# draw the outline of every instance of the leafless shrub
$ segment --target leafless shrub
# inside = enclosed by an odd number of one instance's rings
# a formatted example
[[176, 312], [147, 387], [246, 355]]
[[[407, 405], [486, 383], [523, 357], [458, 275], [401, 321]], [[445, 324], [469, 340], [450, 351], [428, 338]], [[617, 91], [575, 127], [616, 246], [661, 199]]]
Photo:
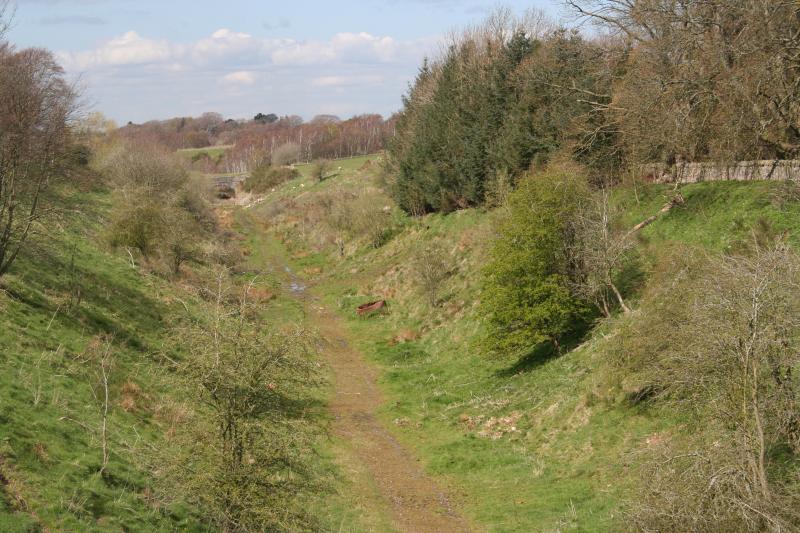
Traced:
[[622, 270], [630, 262], [636, 243], [633, 232], [626, 228], [620, 228], [616, 224], [620, 210], [611, 205], [607, 187], [590, 194], [582, 201], [572, 220], [571, 229], [574, 235], [568, 252], [573, 273], [571, 277], [573, 290], [583, 299], [593, 302], [604, 316], [610, 316], [614, 300], [625, 313], [630, 311], [617, 284], [617, 278]]
[[314, 162], [312, 167], [311, 174], [313, 178], [320, 182], [326, 179], [329, 175], [332, 164], [330, 160], [324, 159], [319, 159]]
[[413, 256], [412, 270], [418, 286], [431, 307], [437, 307], [442, 286], [452, 272], [452, 266], [446, 251], [444, 241], [435, 241]]
[[296, 143], [290, 142], [279, 146], [272, 152], [271, 161], [273, 166], [286, 166], [297, 162], [300, 158], [300, 145]]
[[666, 282], [622, 333], [618, 361], [638, 378], [640, 389], [647, 387], [660, 400], [693, 414], [704, 431], [693, 431], [687, 441], [669, 446], [651, 462], [645, 487], [631, 508], [631, 519], [645, 531], [793, 531], [798, 521], [797, 463], [800, 450], [800, 415], [797, 402], [798, 382], [792, 375], [800, 363], [800, 258], [781, 241], [766, 248], [756, 244], [750, 254], [707, 259], [697, 266], [672, 270], [671, 283]]
[[114, 365], [114, 350], [111, 337], [98, 337], [92, 339], [83, 354], [76, 357], [75, 362], [79, 364], [76, 370], [88, 383], [93, 399], [93, 407], [96, 413], [97, 420], [86, 420], [84, 416], [79, 416], [78, 419], [65, 416], [61, 420], [79, 425], [89, 433], [92, 439], [96, 438], [99, 442], [101, 450], [101, 466], [98, 473], [103, 474], [110, 460], [111, 448], [109, 433], [109, 420], [112, 408], [111, 393], [111, 377]]
[[117, 142], [99, 154], [95, 159], [94, 165], [107, 179], [115, 191], [126, 197], [143, 195], [163, 198], [166, 194], [169, 199], [188, 184], [188, 173], [184, 161], [174, 154], [155, 144], [124, 142]]
[[384, 244], [391, 230], [392, 214], [389, 206], [381, 204], [378, 198], [373, 195], [365, 195], [337, 203], [333, 208], [330, 223], [334, 228], [351, 239], [365, 239], [371, 247], [378, 248]]

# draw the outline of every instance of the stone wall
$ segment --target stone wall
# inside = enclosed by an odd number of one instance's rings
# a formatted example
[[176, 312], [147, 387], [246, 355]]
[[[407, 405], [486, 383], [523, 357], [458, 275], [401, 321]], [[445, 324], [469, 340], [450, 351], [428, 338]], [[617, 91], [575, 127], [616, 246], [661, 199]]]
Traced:
[[644, 168], [644, 176], [650, 181], [661, 183], [694, 183], [706, 181], [751, 181], [755, 180], [794, 181], [800, 181], [800, 160], [763, 160], [761, 161], [747, 161], [729, 164], [711, 163], [679, 163], [670, 167], [663, 165], [649, 165]]

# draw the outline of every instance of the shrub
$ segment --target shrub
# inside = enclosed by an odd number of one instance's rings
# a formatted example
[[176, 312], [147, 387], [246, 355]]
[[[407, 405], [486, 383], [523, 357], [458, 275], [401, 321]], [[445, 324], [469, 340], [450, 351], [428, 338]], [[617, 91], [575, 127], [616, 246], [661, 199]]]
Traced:
[[95, 165], [104, 171], [107, 178], [115, 188], [114, 205], [108, 230], [108, 238], [112, 246], [125, 248], [130, 252], [134, 250], [150, 261], [150, 267], [162, 266], [165, 273], [178, 274], [183, 263], [193, 259], [199, 259], [202, 240], [214, 237], [218, 228], [215, 217], [209, 203], [210, 188], [204, 189], [201, 183], [190, 183], [188, 173], [174, 154], [168, 154], [157, 148], [122, 143], [114, 146], [95, 161]]
[[318, 159], [312, 164], [311, 174], [313, 178], [320, 182], [327, 178], [331, 168], [332, 164], [330, 160], [324, 159]]
[[642, 303], [642, 312], [625, 323], [613, 346], [612, 358], [639, 388], [654, 391], [654, 401], [670, 404], [690, 421], [689, 434], [684, 441], [667, 442], [652, 454], [644, 488], [630, 505], [632, 519], [638, 529], [652, 531], [789, 531], [798, 521], [797, 465], [800, 458], [800, 416], [797, 409], [798, 381], [792, 376], [800, 364], [798, 341], [800, 337], [800, 258], [782, 242], [756, 246], [749, 253], [690, 261], [691, 251], [685, 250], [665, 267], [667, 283], [661, 283]]
[[418, 286], [428, 301], [431, 307], [437, 306], [441, 287], [444, 282], [451, 274], [451, 266], [444, 248], [445, 243], [437, 241], [424, 248], [421, 252], [414, 256], [412, 268]]
[[210, 198], [212, 195], [212, 190], [207, 181], [200, 179], [192, 181], [184, 188], [178, 192], [176, 204], [181, 209], [189, 213], [197, 224], [204, 230], [208, 232], [214, 232], [217, 228], [217, 219], [210, 202]]
[[94, 166], [109, 180], [110, 184], [115, 190], [124, 194], [131, 192], [135, 194], [159, 195], [172, 194], [187, 185], [189, 175], [184, 161], [173, 153], [166, 152], [163, 148], [153, 144], [120, 142], [113, 145], [95, 158]]
[[484, 270], [481, 304], [487, 320], [486, 346], [493, 352], [507, 352], [518, 355], [544, 342], [551, 342], [557, 350], [564, 337], [579, 330], [590, 316], [589, 308], [586, 302], [574, 296], [570, 289], [570, 271], [567, 251], [571, 241], [570, 224], [577, 208], [579, 199], [587, 194], [588, 188], [584, 179], [569, 172], [556, 170], [530, 177], [522, 181], [518, 190], [509, 196], [508, 211], [501, 215], [496, 225], [497, 237], [491, 249], [488, 263]]
[[370, 246], [377, 248], [385, 244], [391, 234], [392, 224], [392, 212], [374, 195], [365, 195], [350, 199], [344, 199], [333, 206], [330, 218], [330, 224], [339, 232], [352, 239], [366, 239]]
[[295, 163], [300, 159], [301, 149], [299, 144], [291, 142], [280, 145], [274, 150], [271, 157], [271, 162], [273, 166], [283, 166]]
[[287, 167], [274, 167], [263, 165], [256, 168], [247, 179], [243, 182], [242, 187], [246, 192], [251, 192], [255, 194], [264, 194], [268, 192], [273, 188], [293, 179], [299, 177], [300, 173], [296, 169]]
[[176, 275], [180, 273], [181, 264], [198, 257], [198, 239], [196, 233], [196, 222], [189, 212], [180, 209], [176, 209], [167, 214], [166, 226], [163, 238], [162, 246], [164, 257], [172, 274]]
[[144, 257], [149, 257], [153, 255], [164, 236], [166, 232], [168, 216], [166, 210], [160, 204], [138, 196], [133, 202], [119, 203], [112, 214], [110, 225], [108, 229], [109, 239], [112, 246], [137, 250]]
[[254, 300], [246, 292], [240, 300], [227, 286], [229, 275], [223, 271], [215, 284], [207, 289], [216, 305], [206, 321], [189, 325], [182, 334], [188, 355], [179, 368], [179, 378], [189, 394], [194, 395], [198, 409], [191, 423], [179, 428], [170, 447], [162, 451], [158, 472], [164, 483], [165, 498], [170, 499], [180, 496], [200, 509], [207, 520], [223, 531], [301, 531], [319, 529], [301, 502], [302, 495], [319, 486], [318, 475], [312, 471], [306, 456], [299, 451], [310, 449], [313, 436], [308, 425], [309, 392], [318, 382], [318, 372], [311, 358], [311, 343], [303, 331], [270, 332], [248, 318], [261, 314], [249, 304]]

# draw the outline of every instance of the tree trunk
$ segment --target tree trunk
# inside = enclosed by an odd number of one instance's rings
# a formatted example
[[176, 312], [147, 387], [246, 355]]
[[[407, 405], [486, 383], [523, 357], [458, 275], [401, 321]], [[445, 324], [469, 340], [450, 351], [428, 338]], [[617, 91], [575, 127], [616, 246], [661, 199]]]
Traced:
[[626, 304], [620, 292], [613, 282], [609, 278], [608, 283], [619, 303], [625, 314], [630, 313], [630, 308]]

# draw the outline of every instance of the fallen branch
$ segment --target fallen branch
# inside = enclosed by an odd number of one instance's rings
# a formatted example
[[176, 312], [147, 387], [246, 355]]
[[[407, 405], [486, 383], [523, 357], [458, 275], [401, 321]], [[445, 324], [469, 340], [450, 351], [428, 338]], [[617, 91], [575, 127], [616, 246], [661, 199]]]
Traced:
[[675, 196], [666, 204], [662, 208], [659, 212], [649, 217], [632, 228], [627, 234], [626, 238], [636, 233], [654, 222], [664, 214], [668, 212], [677, 205], [684, 205], [685, 200], [680, 192], [677, 192]]

